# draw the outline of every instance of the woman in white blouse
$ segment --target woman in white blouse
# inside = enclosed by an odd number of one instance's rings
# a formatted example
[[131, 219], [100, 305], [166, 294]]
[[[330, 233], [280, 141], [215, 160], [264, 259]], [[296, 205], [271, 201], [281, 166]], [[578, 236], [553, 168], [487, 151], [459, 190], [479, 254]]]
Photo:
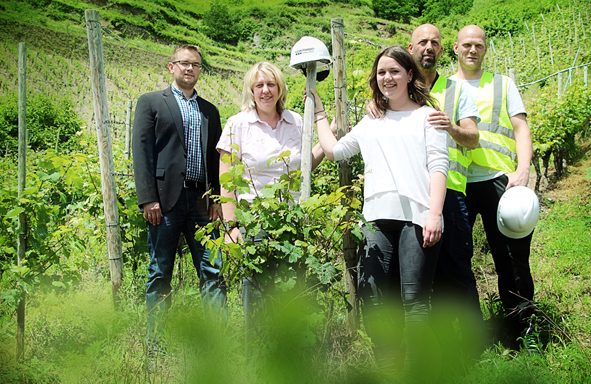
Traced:
[[[329, 160], [343, 160], [361, 152], [365, 166], [365, 179], [363, 216], [375, 229], [364, 227], [365, 244], [360, 250], [359, 273], [359, 294], [363, 302], [363, 317], [367, 332], [374, 345], [374, 352], [380, 367], [389, 372], [395, 372], [404, 366], [402, 377], [411, 382], [423, 380], [431, 364], [427, 362], [428, 345], [426, 341], [431, 289], [442, 232], [442, 209], [446, 188], [446, 180], [449, 161], [446, 142], [447, 132], [429, 124], [426, 118], [435, 110], [427, 105], [433, 103], [425, 84], [423, 75], [410, 54], [399, 45], [383, 49], [375, 59], [369, 80], [373, 101], [384, 114], [379, 120], [367, 116], [345, 136], [337, 142], [330, 130], [320, 98], [314, 91], [317, 130], [321, 146]], [[406, 353], [402, 348], [404, 327], [406, 335]]]
[[[281, 70], [270, 62], [259, 62], [249, 69], [244, 77], [242, 112], [229, 118], [217, 146], [221, 159], [232, 152], [236, 153], [238, 160], [245, 164], [245, 172], [242, 177], [250, 182], [250, 192], [235, 195], [221, 187], [221, 195], [236, 200], [245, 200], [252, 202], [265, 186], [275, 184], [283, 174], [300, 169], [303, 123], [302, 117], [297, 113], [285, 109], [287, 86]], [[256, 337], [251, 334], [257, 331], [256, 323], [263, 321], [261, 314], [264, 310], [264, 305], [261, 299], [266, 287], [260, 285], [256, 275], [243, 279], [242, 291], [247, 337], [247, 351]], [[223, 203], [222, 208], [224, 222], [236, 223], [235, 207], [234, 203]], [[239, 241], [242, 236], [239, 227], [235, 223], [226, 234], [226, 243]], [[318, 143], [312, 150], [312, 169], [316, 167], [325, 156]], [[286, 165], [282, 162], [267, 164], [268, 159], [278, 156], [285, 151], [291, 151]], [[220, 159], [220, 175], [228, 172], [230, 165]], [[299, 191], [290, 191], [295, 201], [299, 201]], [[267, 234], [263, 230], [254, 239], [255, 243]]]

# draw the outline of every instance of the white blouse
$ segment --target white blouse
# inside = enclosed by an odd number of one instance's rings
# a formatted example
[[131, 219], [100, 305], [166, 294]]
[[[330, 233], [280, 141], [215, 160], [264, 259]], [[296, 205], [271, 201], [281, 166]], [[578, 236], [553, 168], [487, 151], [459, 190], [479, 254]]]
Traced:
[[[280, 120], [275, 129], [259, 118], [256, 109], [240, 113], [229, 118], [217, 145], [217, 149], [237, 153], [238, 159], [245, 164], [244, 178], [253, 182], [249, 193], [237, 195], [238, 200], [245, 200], [252, 202], [255, 197], [260, 194], [265, 185], [272, 185], [283, 175], [292, 170], [300, 169], [303, 122], [302, 118], [299, 114], [287, 110], [283, 112]], [[267, 166], [268, 158], [279, 156], [283, 151], [291, 151], [287, 166], [282, 162], [276, 162]], [[299, 198], [299, 192], [291, 191], [296, 202]], [[238, 148], [232, 148], [231, 144], [238, 144]]]
[[431, 175], [437, 171], [447, 175], [449, 160], [447, 144], [447, 132], [442, 129], [436, 129], [427, 122], [427, 116], [435, 110], [430, 107], [424, 106], [412, 111], [387, 111], [381, 119], [374, 119], [367, 116], [334, 146], [334, 160], [347, 159], [360, 152], [365, 164], [365, 177], [363, 214], [366, 220], [389, 219], [409, 221], [422, 227], [429, 214], [430, 198], [429, 188]]

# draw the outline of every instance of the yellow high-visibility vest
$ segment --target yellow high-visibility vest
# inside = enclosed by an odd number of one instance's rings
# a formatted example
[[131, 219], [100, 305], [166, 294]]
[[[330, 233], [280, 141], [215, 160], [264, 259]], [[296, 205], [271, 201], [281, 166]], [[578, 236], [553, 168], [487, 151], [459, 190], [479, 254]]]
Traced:
[[[449, 153], [450, 161], [447, 179], [447, 188], [461, 192], [465, 195], [467, 179], [467, 169], [471, 162], [467, 149], [458, 144], [449, 134], [447, 142]], [[439, 76], [430, 93], [437, 101], [440, 109], [446, 113], [452, 121], [453, 124], [458, 124], [455, 120], [456, 112], [461, 91], [462, 83], [452, 80], [442, 76]]]
[[508, 77], [501, 75], [484, 72], [481, 78], [475, 102], [482, 121], [478, 124], [479, 134], [479, 144], [477, 148], [469, 151], [472, 161], [476, 164], [500, 171], [510, 173], [515, 171], [515, 161], [517, 157], [515, 135], [507, 109], [507, 95]]

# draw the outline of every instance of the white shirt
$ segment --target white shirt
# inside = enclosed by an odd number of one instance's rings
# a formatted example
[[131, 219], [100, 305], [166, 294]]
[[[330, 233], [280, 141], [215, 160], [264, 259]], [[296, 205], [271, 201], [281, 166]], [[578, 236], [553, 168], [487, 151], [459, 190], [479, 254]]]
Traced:
[[[526, 115], [526, 110], [520, 94], [514, 81], [509, 77], [507, 87], [507, 111], [510, 117], [512, 117], [522, 113]], [[492, 169], [488, 167], [479, 165], [475, 163], [471, 163], [468, 169], [467, 179], [468, 183], [485, 181], [493, 179], [507, 173], [505, 172]], [[480, 82], [481, 79], [469, 80], [458, 80], [456, 75], [454, 75], [449, 78], [451, 79], [464, 82], [464, 86], [470, 90], [475, 100], [477, 100]]]
[[[260, 194], [264, 186], [274, 184], [282, 175], [287, 173], [291, 170], [300, 170], [303, 121], [300, 115], [294, 112], [286, 110], [282, 113], [281, 118], [275, 129], [259, 118], [255, 108], [251, 110], [240, 113], [229, 118], [217, 145], [218, 151], [222, 150], [237, 153], [238, 159], [244, 163], [246, 168], [243, 177], [248, 180], [252, 180], [250, 192], [238, 195], [237, 199], [252, 202], [255, 197]], [[277, 162], [267, 165], [267, 160], [277, 156], [286, 151], [291, 151], [286, 165], [282, 162]], [[291, 191], [292, 195], [297, 202], [299, 198], [299, 192]], [[231, 147], [232, 144], [239, 144], [237, 149]]]
[[387, 111], [381, 119], [373, 119], [367, 116], [336, 144], [333, 151], [335, 160], [342, 160], [361, 152], [365, 165], [365, 177], [363, 214], [366, 220], [371, 221], [379, 219], [392, 219], [412, 222], [422, 227], [429, 214], [430, 200], [429, 184], [431, 175], [437, 171], [447, 175], [449, 161], [446, 130], [437, 130], [427, 122], [427, 116], [435, 110], [430, 107], [424, 106], [413, 111]]
[[475, 117], [477, 120], [477, 124], [481, 119], [479, 113], [473, 98], [473, 95], [467, 87], [463, 84], [459, 82], [458, 86], [462, 86], [460, 91], [460, 95], [458, 101], [458, 105], [456, 109], [456, 113], [455, 120], [453, 123], [457, 124], [461, 120], [466, 118]]

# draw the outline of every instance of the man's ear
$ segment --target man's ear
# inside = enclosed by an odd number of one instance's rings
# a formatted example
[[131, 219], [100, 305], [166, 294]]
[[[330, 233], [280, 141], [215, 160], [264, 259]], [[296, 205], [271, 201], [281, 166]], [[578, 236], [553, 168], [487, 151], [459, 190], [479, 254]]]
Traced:
[[454, 46], [453, 48], [456, 55], [458, 54], [458, 43], [456, 42], [455, 41]]
[[411, 43], [409, 43], [408, 47], [408, 51], [412, 56], [413, 52], [413, 44]]

